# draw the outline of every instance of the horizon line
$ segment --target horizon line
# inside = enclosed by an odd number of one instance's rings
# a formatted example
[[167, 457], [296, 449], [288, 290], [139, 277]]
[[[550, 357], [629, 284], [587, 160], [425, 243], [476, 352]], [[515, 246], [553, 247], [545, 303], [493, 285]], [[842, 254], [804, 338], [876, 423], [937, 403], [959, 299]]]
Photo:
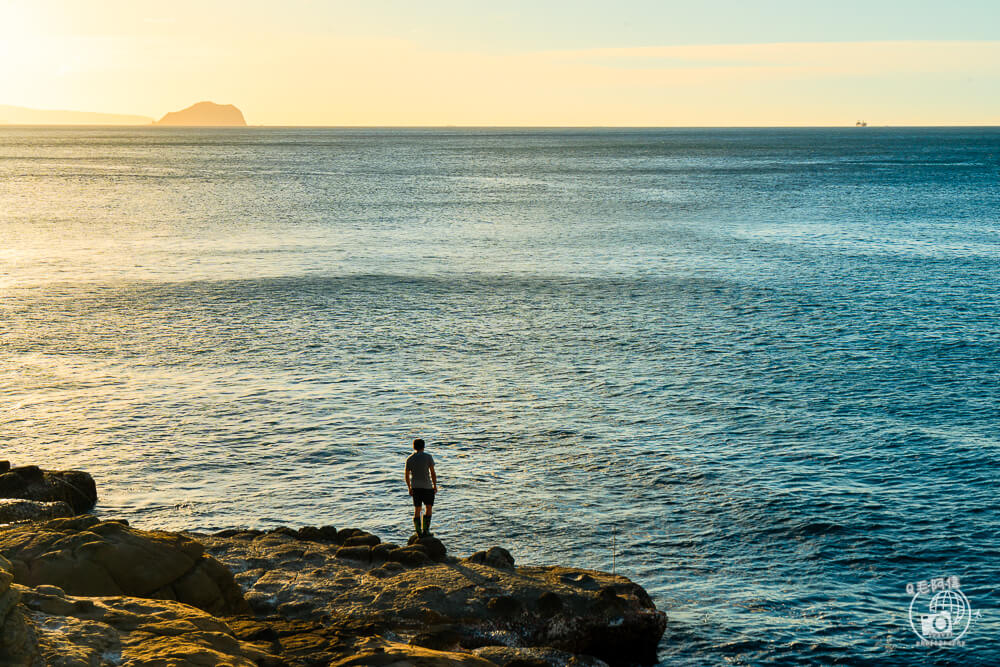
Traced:
[[981, 123], [879, 124], [860, 126], [852, 124], [805, 124], [783, 125], [728, 124], [710, 125], [606, 125], [598, 124], [576, 125], [532, 125], [528, 124], [510, 125], [469, 124], [383, 125], [351, 124], [267, 124], [225, 125], [163, 125], [153, 122], [147, 124], [131, 123], [0, 123], [0, 128], [23, 128], [40, 127], [63, 128], [76, 127], [99, 128], [152, 128], [168, 130], [183, 129], [214, 129], [218, 130], [273, 129], [824, 129], [841, 128], [862, 130], [869, 129], [912, 128], [1000, 128], [999, 122]]

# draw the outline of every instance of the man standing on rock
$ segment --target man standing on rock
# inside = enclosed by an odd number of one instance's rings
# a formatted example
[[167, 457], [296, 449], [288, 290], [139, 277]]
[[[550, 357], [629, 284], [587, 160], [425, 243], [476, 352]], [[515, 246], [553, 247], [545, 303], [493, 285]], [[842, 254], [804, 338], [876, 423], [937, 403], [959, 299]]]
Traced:
[[[405, 480], [414, 505], [414, 512], [413, 521], [417, 535], [428, 536], [435, 495], [438, 489], [435, 469], [433, 460], [430, 454], [424, 452], [425, 444], [423, 440], [418, 438], [413, 441], [414, 453], [407, 458], [405, 466]], [[426, 507], [421, 524], [421, 504]]]

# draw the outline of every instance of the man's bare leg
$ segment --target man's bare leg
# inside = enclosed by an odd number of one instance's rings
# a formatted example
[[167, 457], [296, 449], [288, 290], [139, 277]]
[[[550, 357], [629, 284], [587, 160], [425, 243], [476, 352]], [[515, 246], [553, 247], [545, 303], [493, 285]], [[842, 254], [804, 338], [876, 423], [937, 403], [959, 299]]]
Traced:
[[415, 532], [419, 535], [421, 532], [421, 506], [415, 506], [413, 520], [415, 528]]

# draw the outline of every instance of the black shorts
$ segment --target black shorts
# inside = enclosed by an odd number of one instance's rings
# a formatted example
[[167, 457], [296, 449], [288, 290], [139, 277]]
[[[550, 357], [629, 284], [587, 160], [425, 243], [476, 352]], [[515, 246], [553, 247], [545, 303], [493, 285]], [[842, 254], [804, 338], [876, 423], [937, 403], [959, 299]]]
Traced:
[[418, 488], [412, 488], [412, 496], [414, 507], [418, 507], [422, 504], [428, 507], [432, 507], [434, 503], [435, 493], [434, 489]]

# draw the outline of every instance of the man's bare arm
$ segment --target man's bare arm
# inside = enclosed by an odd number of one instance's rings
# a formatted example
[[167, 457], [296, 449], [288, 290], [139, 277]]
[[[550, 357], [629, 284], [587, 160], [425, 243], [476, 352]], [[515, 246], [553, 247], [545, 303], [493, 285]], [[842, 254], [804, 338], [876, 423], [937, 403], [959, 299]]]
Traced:
[[409, 494], [412, 495], [412, 489], [411, 472], [409, 468], [407, 468], [404, 474], [404, 478], [406, 482]]
[[429, 469], [435, 493], [438, 488], [438, 486], [434, 464], [430, 464]]

